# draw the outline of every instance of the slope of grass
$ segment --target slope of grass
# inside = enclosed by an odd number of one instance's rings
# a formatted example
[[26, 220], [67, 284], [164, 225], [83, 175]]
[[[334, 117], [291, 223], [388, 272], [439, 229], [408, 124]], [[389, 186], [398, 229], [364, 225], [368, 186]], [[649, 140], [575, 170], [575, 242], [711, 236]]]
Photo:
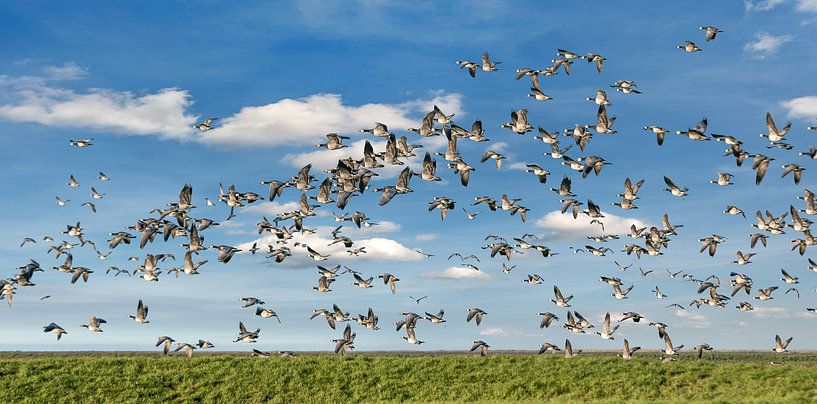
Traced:
[[[373, 355], [363, 354], [341, 357], [326, 355], [300, 355], [296, 357], [263, 359], [227, 354], [198, 355], [191, 359], [182, 356], [162, 357], [150, 354], [0, 354], [0, 402], [157, 402], [173, 400], [219, 402], [320, 402], [403, 401], [590, 401], [595, 400], [618, 401], [813, 401], [817, 399], [817, 354], [776, 355], [748, 354], [715, 354], [699, 361], [687, 356], [674, 363], [660, 363], [653, 354], [627, 361], [608, 355], [587, 355], [567, 360], [559, 356], [507, 355], [499, 354], [483, 358], [463, 355]], [[771, 365], [770, 360], [783, 363]]]

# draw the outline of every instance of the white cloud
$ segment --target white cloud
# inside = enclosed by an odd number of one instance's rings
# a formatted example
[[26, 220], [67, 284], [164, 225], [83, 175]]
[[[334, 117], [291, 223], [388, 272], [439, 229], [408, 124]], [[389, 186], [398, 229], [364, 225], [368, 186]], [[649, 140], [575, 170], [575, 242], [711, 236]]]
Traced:
[[[295, 233], [292, 239], [287, 244], [291, 249], [292, 255], [279, 265], [294, 267], [301, 267], [316, 264], [316, 262], [307, 256], [305, 248], [293, 246], [295, 242], [306, 244], [321, 254], [330, 256], [329, 262], [349, 262], [369, 260], [384, 261], [417, 261], [423, 259], [423, 255], [392, 239], [377, 237], [357, 240], [353, 238], [354, 244], [352, 248], [365, 247], [367, 253], [356, 256], [350, 255], [342, 244], [329, 245], [333, 240], [319, 233], [329, 232], [328, 228], [319, 228], [317, 233], [309, 234]], [[236, 246], [246, 252], [255, 243], [266, 252], [266, 245], [271, 245], [275, 248], [281, 246], [275, 242], [279, 241], [274, 235], [266, 235], [257, 239]]]
[[687, 310], [683, 310], [679, 309], [675, 311], [676, 318], [677, 317], [687, 320], [685, 324], [682, 324], [686, 327], [697, 328], [705, 328], [710, 327], [711, 323], [707, 317], [700, 313]]
[[455, 279], [453, 280], [466, 279], [486, 280], [494, 278], [490, 274], [472, 269], [467, 267], [451, 267], [439, 272], [428, 272], [423, 274], [423, 277], [434, 279]]
[[599, 225], [590, 223], [593, 219], [586, 215], [580, 214], [577, 219], [573, 218], [572, 214], [568, 213], [563, 214], [559, 211], [551, 211], [535, 222], [536, 226], [550, 231], [544, 234], [543, 239], [564, 241], [585, 239], [585, 237], [606, 234], [624, 234], [629, 233], [630, 225], [635, 224], [638, 228], [648, 226], [648, 224], [640, 219], [619, 216], [606, 212], [602, 212], [606, 217], [598, 219], [604, 224], [604, 233]]
[[796, 6], [796, 10], [799, 12], [817, 12], [817, 0], [798, 0]]
[[508, 334], [506, 331], [501, 328], [497, 327], [490, 327], [480, 331], [480, 335], [487, 336], [507, 336]]
[[415, 240], [420, 241], [431, 241], [436, 240], [439, 236], [439, 234], [435, 233], [425, 233], [421, 234], [417, 234], [415, 237]]
[[49, 79], [57, 81], [64, 80], [76, 80], [84, 77], [87, 75], [87, 71], [73, 62], [68, 62], [60, 66], [47, 66], [43, 68], [43, 73], [45, 73]]
[[298, 202], [292, 201], [281, 203], [275, 201], [271, 202], [265, 202], [249, 205], [241, 208], [241, 212], [254, 213], [258, 213], [264, 216], [273, 216], [288, 212], [296, 211], [300, 209], [300, 203]]
[[764, 32], [756, 33], [756, 40], [753, 42], [749, 42], [744, 45], [744, 51], [746, 52], [752, 57], [756, 59], [762, 59], [776, 55], [781, 46], [786, 43], [791, 42], [795, 37], [791, 35], [783, 35], [777, 36]]
[[746, 12], [763, 11], [767, 11], [772, 9], [778, 5], [784, 2], [786, 0], [744, 0], [744, 4]]
[[756, 306], [753, 310], [749, 312], [752, 316], [759, 318], [765, 319], [770, 318], [790, 318], [791, 314], [785, 309], [781, 307], [768, 307]]
[[817, 96], [804, 96], [782, 101], [779, 104], [786, 109], [788, 117], [807, 119], [817, 118]]
[[299, 99], [283, 99], [266, 105], [245, 107], [232, 116], [222, 118], [217, 127], [207, 132], [202, 138], [203, 142], [240, 146], [312, 145], [322, 141], [326, 133], [359, 134], [360, 129], [373, 127], [375, 122], [381, 122], [387, 125], [391, 131], [400, 130], [418, 126], [420, 119], [412, 119], [410, 115], [420, 117], [421, 113], [429, 112], [435, 103], [447, 113], [461, 113], [462, 96], [458, 94], [443, 94], [436, 92], [432, 98], [415, 100], [398, 104], [381, 104], [375, 103], [353, 106], [344, 104], [341, 96], [337, 94], [315, 94]]

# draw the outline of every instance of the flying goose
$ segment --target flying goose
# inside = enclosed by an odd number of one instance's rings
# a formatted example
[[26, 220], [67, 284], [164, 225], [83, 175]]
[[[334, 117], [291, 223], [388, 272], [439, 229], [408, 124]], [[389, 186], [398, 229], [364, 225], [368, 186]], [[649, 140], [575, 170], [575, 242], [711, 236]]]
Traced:
[[613, 335], [621, 325], [617, 325], [611, 329], [610, 326], [610, 314], [609, 312], [605, 314], [602, 330], [603, 331], [595, 333], [603, 339], [614, 340]]
[[341, 136], [336, 133], [329, 133], [326, 135], [327, 141], [326, 143], [318, 144], [314, 147], [322, 148], [326, 148], [328, 150], [336, 150], [347, 147], [349, 146], [342, 144], [342, 140], [347, 140], [350, 138], [346, 136]]
[[616, 90], [625, 94], [635, 93], [636, 94], [641, 94], [640, 89], [639, 91], [635, 82], [630, 80], [619, 80], [615, 82], [609, 86], [616, 89]]
[[555, 299], [550, 299], [553, 303], [560, 307], [566, 308], [572, 306], [568, 303], [573, 297], [573, 295], [568, 296], [567, 298], [563, 297], [563, 296], [560, 290], [557, 286], [554, 286], [554, 291]]
[[131, 315], [128, 317], [133, 318], [135, 322], [142, 324], [146, 324], [150, 322], [147, 320], [148, 312], [149, 307], [144, 305], [141, 299], [137, 303], [136, 315]]
[[520, 135], [523, 135], [528, 132], [533, 130], [533, 126], [528, 123], [527, 117], [528, 109], [521, 109], [517, 111], [511, 111], [511, 122], [503, 124], [499, 127], [503, 128], [507, 128]]
[[57, 336], [57, 340], [59, 341], [60, 340], [62, 335], [67, 333], [67, 331], [55, 323], [52, 322], [46, 326], [43, 327], [43, 332], [46, 333], [50, 332], [56, 334]]
[[255, 315], [265, 318], [275, 317], [279, 323], [280, 325], [281, 321], [278, 315], [273, 311], [265, 308], [259, 307], [257, 307], [256, 310]]
[[723, 31], [715, 27], [711, 26], [703, 26], [698, 28], [701, 30], [706, 30], [705, 35], [706, 41], [710, 41], [715, 39], [718, 33], [724, 32]]
[[728, 173], [719, 172], [717, 173], [718, 177], [717, 180], [710, 180], [710, 183], [719, 185], [720, 186], [725, 186], [734, 185], [734, 183], [730, 181], [734, 177], [732, 174]]
[[481, 57], [482, 63], [482, 70], [488, 72], [492, 72], [497, 71], [496, 65], [497, 65], [503, 62], [495, 61], [491, 61], [488, 52], [484, 52]]
[[709, 141], [710, 139], [705, 134], [708, 124], [707, 118], [705, 117], [700, 121], [692, 128], [690, 128], [686, 131], [677, 131], [674, 133], [681, 135], [686, 135], [689, 139], [697, 141]]
[[679, 45], [675, 47], [677, 48], [685, 50], [684, 51], [689, 53], [701, 51], [702, 50], [693, 43], [694, 42], [688, 41], [684, 41], [684, 45]]
[[668, 177], [664, 176], [664, 183], [670, 188], [665, 188], [664, 191], [670, 192], [674, 196], [682, 197], [686, 196], [689, 190], [686, 186], [683, 189], [679, 187]]
[[206, 119], [202, 122], [195, 125], [193, 125], [193, 127], [203, 132], [213, 129], [212, 123], [216, 120], [219, 119], [214, 117], [212, 118], [208, 118]]
[[478, 308], [471, 308], [467, 310], [467, 314], [466, 321], [469, 322], [473, 319], [475, 319], [475, 322], [478, 327], [480, 325], [484, 315], [488, 314], [482, 310]]
[[177, 352], [183, 349], [186, 351], [186, 354], [188, 358], [192, 358], [193, 352], [197, 347], [187, 343], [178, 342], [176, 347], [174, 351], [175, 352]]
[[673, 346], [670, 338], [668, 334], [664, 333], [664, 337], [665, 349], [659, 349], [659, 351], [667, 355], [677, 355], [684, 345], [677, 346]]
[[791, 275], [786, 271], [783, 269], [781, 269], [781, 274], [782, 272], [783, 277], [781, 280], [785, 282], [787, 284], [798, 284], [799, 282], [799, 278]]
[[483, 163], [489, 159], [494, 159], [497, 168], [497, 172], [501, 170], [502, 162], [506, 157], [503, 155], [498, 153], [491, 150], [487, 150], [482, 156], [480, 162]]
[[479, 340], [475, 340], [477, 341], [473, 341], [472, 345], [469, 351], [472, 352], [478, 349], [479, 349], [480, 356], [486, 356], [488, 353], [488, 348], [490, 347], [486, 342]]
[[776, 286], [772, 286], [767, 288], [758, 290], [759, 295], [754, 297], [754, 299], [761, 300], [761, 301], [774, 299], [771, 295], [774, 291], [778, 289], [778, 287]]
[[[761, 154], [757, 152], [754, 156], [752, 169], [756, 170], [756, 185], [760, 184], [765, 176], [769, 163], [775, 159]], [[797, 179], [798, 175], [795, 175], [795, 179]]]
[[378, 275], [378, 278], [383, 279], [385, 285], [388, 285], [393, 295], [396, 294], [396, 282], [400, 280], [393, 275], [388, 273], [384, 273], [383, 275]]
[[777, 353], [786, 353], [788, 352], [787, 348], [793, 339], [793, 337], [790, 337], [784, 341], [783, 341], [779, 335], [775, 335], [775, 347], [770, 350]]
[[373, 287], [372, 282], [374, 278], [372, 277], [367, 278], [369, 279], [364, 279], [356, 273], [353, 275], [356, 281], [352, 283], [352, 285], [357, 286], [363, 289], [365, 289]]
[[554, 98], [542, 92], [539, 88], [535, 87], [531, 87], [530, 89], [531, 93], [527, 95], [530, 98], [534, 98], [535, 100], [542, 101], [546, 101], [551, 100]]
[[781, 166], [784, 170], [781, 176], [782, 179], [789, 174], [793, 173], [794, 184], [799, 184], [802, 176], [802, 172], [806, 169], [797, 164], [788, 164]]
[[460, 66], [460, 69], [467, 68], [470, 76], [475, 79], [477, 69], [481, 67], [477, 64], [471, 61], [466, 60], [462, 60], [462, 61], [459, 60], [455, 62]]
[[572, 358], [578, 356], [582, 351], [583, 350], [578, 350], [574, 351], [570, 342], [568, 338], [567, 340], [566, 338], [564, 346], [565, 358]]
[[163, 355], [167, 355], [170, 352], [171, 344], [176, 341], [172, 338], [168, 336], [161, 336], [157, 338], [157, 341], [155, 345], [157, 347], [164, 344], [163, 349]]
[[555, 345], [547, 342], [540, 345], [540, 350], [539, 348], [538, 354], [544, 354], [550, 352], [550, 353], [554, 353], [561, 350]]
[[89, 321], [88, 324], [84, 324], [80, 326], [86, 328], [90, 331], [95, 332], [103, 332], [103, 331], [100, 326], [102, 324], [108, 323], [103, 319], [95, 317], [97, 316], [92, 316]]
[[247, 343], [255, 343], [259, 337], [260, 327], [253, 332], [249, 332], [244, 325], [243, 322], [239, 322], [239, 331], [236, 338], [233, 342], [237, 342], [241, 341]]
[[760, 134], [760, 137], [766, 138], [772, 142], [777, 142], [785, 140], [785, 136], [791, 127], [792, 123], [788, 122], [786, 126], [782, 129], [778, 130], [774, 121], [769, 112], [767, 112], [766, 117], [766, 125], [769, 133], [764, 134]]
[[627, 360], [631, 359], [633, 355], [636, 351], [640, 350], [640, 346], [637, 346], [632, 348], [631, 349], [628, 341], [625, 337], [623, 344], [623, 348], [621, 356], [623, 359]]
[[93, 145], [93, 142], [94, 138], [88, 138], [90, 139], [70, 140], [69, 139], [69, 144], [72, 146], [79, 148], [83, 148], [88, 147]]

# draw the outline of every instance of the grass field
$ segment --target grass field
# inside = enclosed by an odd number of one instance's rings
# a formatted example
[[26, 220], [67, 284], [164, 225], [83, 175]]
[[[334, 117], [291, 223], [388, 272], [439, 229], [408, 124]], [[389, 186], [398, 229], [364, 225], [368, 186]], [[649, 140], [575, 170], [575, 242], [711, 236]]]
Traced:
[[359, 354], [342, 357], [319, 354], [303, 354], [296, 357], [263, 359], [235, 354], [196, 355], [191, 360], [181, 355], [168, 357], [142, 353], [8, 353], [0, 355], [0, 402], [156, 402], [172, 400], [217, 402], [316, 402], [407, 401], [536, 401], [547, 400], [570, 401], [747, 401], [768, 402], [817, 400], [817, 354], [716, 353], [699, 360], [683, 355], [675, 363], [659, 363], [657, 355], [646, 354], [627, 362], [611, 355], [594, 354], [568, 359], [558, 356], [542, 356], [498, 353], [487, 357], [456, 355]]

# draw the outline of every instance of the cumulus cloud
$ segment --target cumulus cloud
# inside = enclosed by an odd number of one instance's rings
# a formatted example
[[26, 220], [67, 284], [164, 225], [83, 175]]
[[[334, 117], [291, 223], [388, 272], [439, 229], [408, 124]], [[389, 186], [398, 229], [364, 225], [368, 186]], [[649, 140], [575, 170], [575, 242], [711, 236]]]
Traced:
[[193, 103], [187, 91], [173, 88], [160, 89], [154, 93], [138, 94], [127, 91], [93, 88], [82, 93], [60, 87], [58, 81], [80, 79], [86, 71], [71, 63], [57, 67], [44, 68], [45, 77], [24, 76], [20, 77], [0, 76], [0, 88], [5, 92], [0, 110], [0, 118], [20, 122], [29, 122], [58, 127], [81, 128], [107, 131], [124, 134], [144, 135], [151, 134], [172, 138], [184, 138], [191, 133], [191, 126], [197, 118], [186, 111]]
[[604, 225], [604, 230], [603, 232], [600, 225], [591, 223], [592, 219], [589, 216], [580, 214], [577, 219], [573, 219], [572, 214], [567, 213], [563, 214], [559, 211], [552, 211], [536, 221], [535, 225], [546, 230], [543, 239], [560, 241], [579, 240], [589, 236], [594, 236], [606, 234], [623, 234], [628, 233], [631, 225], [634, 224], [638, 227], [645, 227], [649, 225], [640, 219], [618, 216], [610, 213], [604, 212], [605, 217], [599, 219]]
[[415, 237], [415, 240], [420, 241], [431, 241], [436, 240], [439, 236], [439, 234], [435, 233], [425, 233], [421, 234], [417, 234]]
[[810, 119], [817, 118], [817, 96], [804, 96], [782, 101], [781, 100], [780, 105], [787, 110], [787, 116], [795, 118]]
[[395, 104], [384, 104], [374, 103], [355, 106], [344, 104], [342, 97], [337, 94], [315, 94], [299, 99], [283, 99], [266, 105], [245, 107], [232, 116], [222, 118], [217, 127], [207, 132], [202, 139], [204, 142], [237, 146], [254, 146], [305, 145], [316, 144], [323, 140], [326, 133], [334, 132], [344, 134], [359, 133], [360, 129], [373, 127], [375, 122], [385, 123], [391, 131], [418, 126], [421, 113], [430, 111], [435, 104], [448, 113], [461, 113], [462, 96], [458, 94], [443, 94], [438, 92], [428, 99], [421, 99]]
[[744, 51], [752, 57], [756, 59], [764, 59], [770, 56], [776, 55], [781, 46], [793, 40], [795, 36], [789, 35], [783, 35], [777, 36], [764, 32], [756, 33], [756, 40], [752, 42], [749, 42], [744, 45]]
[[454, 267], [450, 267], [442, 271], [436, 272], [428, 272], [423, 274], [423, 277], [433, 279], [451, 279], [456, 280], [465, 279], [486, 280], [494, 278], [490, 274], [472, 269], [467, 267], [462, 267], [456, 266]]
[[258, 203], [246, 206], [241, 208], [241, 212], [256, 213], [266, 216], [273, 216], [288, 212], [296, 211], [300, 209], [300, 202], [292, 201], [281, 203], [274, 201], [272, 202], [268, 202]]
[[[292, 239], [286, 244], [291, 248], [292, 256], [287, 258], [281, 265], [287, 267], [299, 267], [316, 265], [316, 262], [307, 256], [305, 248], [293, 246], [295, 242], [308, 245], [321, 254], [330, 256], [331, 262], [349, 262], [374, 260], [379, 261], [417, 261], [423, 259], [423, 255], [394, 240], [380, 237], [375, 237], [364, 239], [353, 239], [354, 243], [353, 248], [365, 247], [367, 253], [356, 256], [350, 255], [341, 243], [330, 245], [332, 240], [321, 233], [326, 233], [327, 228], [318, 228], [318, 232], [310, 234], [295, 233]], [[273, 235], [265, 235], [254, 240], [240, 244], [236, 247], [246, 252], [255, 243], [262, 248], [271, 244], [275, 249], [279, 246], [277, 238]]]

